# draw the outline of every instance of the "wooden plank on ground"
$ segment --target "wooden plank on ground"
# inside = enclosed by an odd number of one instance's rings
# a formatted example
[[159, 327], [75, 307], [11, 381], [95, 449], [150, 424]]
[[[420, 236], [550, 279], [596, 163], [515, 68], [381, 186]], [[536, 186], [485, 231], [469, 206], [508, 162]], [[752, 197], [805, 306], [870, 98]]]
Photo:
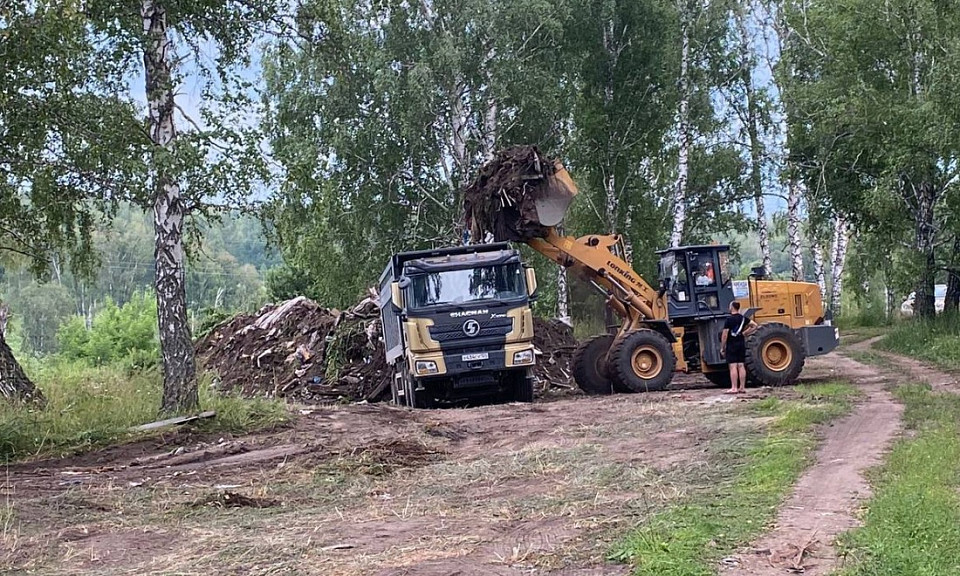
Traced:
[[212, 418], [216, 416], [216, 411], [207, 411], [194, 415], [177, 417], [153, 422], [137, 426], [130, 428], [130, 431], [147, 431], [159, 428], [170, 426], [183, 424], [202, 419]]

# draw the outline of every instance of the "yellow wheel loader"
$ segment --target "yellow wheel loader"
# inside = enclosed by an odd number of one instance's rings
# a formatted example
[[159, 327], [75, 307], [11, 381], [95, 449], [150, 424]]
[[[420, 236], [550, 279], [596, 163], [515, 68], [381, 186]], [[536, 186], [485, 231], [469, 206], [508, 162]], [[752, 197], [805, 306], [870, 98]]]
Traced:
[[622, 319], [618, 330], [584, 341], [574, 355], [573, 373], [579, 387], [587, 394], [663, 390], [676, 372], [701, 372], [715, 384], [729, 384], [728, 365], [720, 353], [720, 335], [731, 301], [738, 300], [745, 314], [760, 326], [747, 340], [746, 366], [750, 383], [778, 386], [793, 381], [800, 375], [806, 357], [828, 353], [839, 345], [839, 332], [826, 321], [818, 285], [811, 283], [769, 280], [757, 269], [736, 293], [726, 245], [683, 246], [660, 251], [659, 279], [656, 290], [625, 261], [623, 239], [618, 235], [590, 235], [577, 238], [560, 235], [556, 229], [578, 189], [560, 162], [547, 160], [534, 147], [515, 147], [503, 152], [482, 169], [480, 178], [465, 191], [465, 217], [474, 235], [492, 232], [497, 240], [522, 241], [605, 294], [607, 305]]

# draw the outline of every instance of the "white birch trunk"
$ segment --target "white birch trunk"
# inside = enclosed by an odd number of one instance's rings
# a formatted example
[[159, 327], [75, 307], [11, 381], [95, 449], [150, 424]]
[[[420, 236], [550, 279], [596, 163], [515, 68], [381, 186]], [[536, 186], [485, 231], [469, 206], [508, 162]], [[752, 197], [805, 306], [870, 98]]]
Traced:
[[680, 72], [678, 80], [679, 103], [678, 110], [678, 168], [673, 200], [673, 223], [670, 238], [670, 247], [677, 247], [682, 243], [686, 217], [686, 203], [689, 169], [689, 158], [691, 142], [689, 115], [690, 20], [689, 7], [681, 2], [681, 51]]
[[803, 281], [804, 275], [801, 229], [801, 216], [800, 211], [802, 194], [801, 185], [796, 179], [791, 178], [788, 183], [787, 225], [788, 241], [792, 272], [792, 280], [797, 281]]
[[[154, 219], [155, 237], [155, 274], [159, 332], [163, 362], [164, 383], [161, 412], [168, 413], [181, 412], [195, 409], [199, 405], [194, 350], [188, 321], [185, 291], [185, 253], [183, 241], [183, 224], [187, 209], [178, 182], [165, 168], [159, 167], [155, 175]], [[149, 111], [149, 133], [155, 147], [171, 149], [176, 142], [177, 134], [174, 118], [175, 107], [172, 68], [172, 43], [167, 26], [165, 8], [151, 0], [143, 0], [141, 12], [146, 40], [144, 49], [145, 85]]]
[[768, 230], [763, 192], [761, 143], [759, 135], [761, 126], [760, 121], [759, 106], [752, 82], [753, 60], [750, 45], [750, 36], [746, 21], [745, 7], [737, 15], [741, 72], [744, 91], [744, 104], [746, 108], [747, 134], [749, 143], [750, 175], [749, 180], [756, 207], [759, 241], [763, 267], [768, 275], [772, 272]]
[[485, 96], [483, 122], [483, 131], [481, 141], [482, 152], [485, 162], [491, 160], [494, 156], [496, 149], [498, 137], [498, 103], [493, 91], [493, 77], [490, 68], [496, 55], [496, 48], [490, 47], [487, 52], [483, 61], [485, 88]]
[[827, 292], [825, 266], [824, 251], [822, 245], [818, 242], [814, 242], [812, 248], [814, 264], [814, 271], [817, 283], [819, 288], [822, 301], [826, 301]]
[[849, 226], [845, 219], [841, 217], [836, 217], [834, 224], [834, 232], [832, 256], [831, 281], [831, 299], [830, 306], [834, 316], [838, 318], [841, 314], [841, 299], [843, 287], [843, 274], [849, 239]]
[[572, 325], [572, 320], [569, 309], [569, 292], [567, 278], [567, 270], [564, 266], [559, 266], [557, 272], [557, 319], [571, 327]]

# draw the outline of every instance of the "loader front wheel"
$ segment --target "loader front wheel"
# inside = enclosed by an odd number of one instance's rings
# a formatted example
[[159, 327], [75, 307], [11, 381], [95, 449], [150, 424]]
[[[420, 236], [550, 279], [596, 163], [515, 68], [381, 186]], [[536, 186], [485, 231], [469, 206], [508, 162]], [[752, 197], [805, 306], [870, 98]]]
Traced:
[[779, 323], [762, 324], [747, 340], [745, 363], [749, 381], [760, 385], [771, 386], [779, 386], [791, 383], [797, 379], [804, 365], [804, 351], [799, 339], [789, 326]]
[[583, 342], [575, 351], [572, 360], [572, 370], [574, 378], [579, 388], [587, 395], [608, 395], [612, 393], [612, 386], [606, 370], [607, 355], [614, 338], [611, 334], [603, 334], [591, 338]]
[[665, 389], [672, 379], [676, 361], [670, 344], [665, 337], [653, 330], [641, 329], [628, 334], [612, 346], [609, 355], [609, 368], [616, 391], [635, 392], [657, 391]]

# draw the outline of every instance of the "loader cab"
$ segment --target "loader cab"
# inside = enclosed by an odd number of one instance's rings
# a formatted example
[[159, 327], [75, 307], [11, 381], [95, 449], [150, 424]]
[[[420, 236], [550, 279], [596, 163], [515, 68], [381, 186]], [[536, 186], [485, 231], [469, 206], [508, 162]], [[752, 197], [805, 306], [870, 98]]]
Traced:
[[730, 303], [734, 300], [729, 259], [729, 245], [701, 245], [680, 247], [657, 252], [660, 257], [660, 288], [668, 297], [668, 309], [670, 319], [689, 318], [707, 318], [726, 315]]

